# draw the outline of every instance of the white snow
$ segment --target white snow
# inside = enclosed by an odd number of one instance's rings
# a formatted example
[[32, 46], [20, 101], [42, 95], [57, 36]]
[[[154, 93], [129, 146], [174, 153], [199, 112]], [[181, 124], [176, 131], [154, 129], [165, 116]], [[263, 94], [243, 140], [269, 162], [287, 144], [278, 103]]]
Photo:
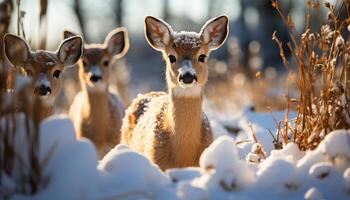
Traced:
[[313, 187], [314, 188], [311, 188], [306, 192], [304, 197], [305, 199], [306, 200], [323, 200], [324, 198], [321, 194], [317, 189]]
[[322, 143], [316, 148], [324, 154], [326, 154], [332, 158], [338, 156], [344, 156], [350, 159], [350, 135], [349, 131], [343, 130], [336, 130], [335, 132], [334, 130], [332, 137], [328, 136], [324, 139]]
[[122, 198], [141, 199], [164, 199], [169, 192], [167, 188], [171, 184], [171, 180], [161, 172], [161, 170], [142, 155], [131, 150], [126, 145], [118, 145], [108, 153], [98, 164], [98, 170], [100, 174], [100, 183], [99, 187], [100, 191], [99, 199], [118, 199]]
[[[265, 132], [267, 127], [272, 128], [274, 122], [259, 119], [267, 118], [268, 114], [256, 114], [247, 112], [234, 121], [214, 118], [214, 130], [216, 137], [214, 141], [203, 153], [200, 158], [199, 167], [192, 167], [180, 169], [170, 169], [164, 172], [142, 155], [121, 144], [112, 149], [102, 160], [98, 162], [95, 148], [90, 141], [75, 139], [73, 126], [69, 118], [63, 115], [55, 116], [47, 119], [40, 125], [40, 159], [45, 160], [50, 152], [51, 156], [44, 168], [43, 175], [48, 178], [47, 185], [43, 185], [38, 193], [32, 197], [18, 194], [10, 197], [14, 199], [168, 199], [285, 199], [350, 199], [350, 166], [349, 162], [350, 148], [348, 141], [350, 130], [341, 130], [328, 133], [320, 144], [315, 150], [302, 152], [295, 143], [289, 143], [279, 150], [266, 149], [267, 141], [264, 137], [272, 139]], [[251, 139], [247, 123], [253, 123], [260, 143], [250, 142], [238, 143], [237, 137], [224, 128], [225, 123], [230, 121], [230, 125], [238, 125], [241, 129], [238, 134], [242, 138]], [[1, 176], [1, 181], [7, 184], [5, 189], [14, 188], [17, 180], [10, 176]], [[265, 152], [267, 156], [263, 159], [257, 152]], [[19, 115], [17, 121], [23, 124], [23, 116]], [[19, 150], [25, 149], [25, 145], [18, 145]], [[18, 144], [23, 144], [24, 137], [21, 137]], [[20, 125], [18, 131], [25, 131]]]
[[[19, 194], [12, 196], [12, 199], [91, 199], [97, 199], [97, 173], [96, 169], [97, 163], [97, 157], [95, 149], [92, 143], [86, 140], [77, 141], [74, 136], [74, 133], [71, 122], [67, 116], [55, 116], [47, 119], [41, 123], [40, 130], [40, 151], [39, 156], [41, 159], [41, 163], [45, 163], [42, 173], [44, 178], [48, 180], [48, 184], [41, 187], [39, 192], [32, 196], [28, 196]], [[24, 117], [21, 113], [17, 118], [18, 137], [16, 139], [19, 145], [15, 147], [17, 151], [24, 159], [27, 152], [26, 139], [22, 133], [26, 133], [24, 130]], [[17, 164], [18, 169], [24, 165]], [[45, 160], [49, 154], [51, 155], [47, 161]], [[28, 164], [28, 159], [27, 157], [26, 165]], [[8, 178], [13, 179], [13, 176]]]

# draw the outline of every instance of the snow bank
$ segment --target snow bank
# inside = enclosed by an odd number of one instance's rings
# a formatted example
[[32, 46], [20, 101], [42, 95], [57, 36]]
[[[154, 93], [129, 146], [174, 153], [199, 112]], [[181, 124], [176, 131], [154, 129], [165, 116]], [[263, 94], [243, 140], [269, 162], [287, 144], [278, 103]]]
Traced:
[[[142, 155], [130, 149], [125, 145], [118, 145], [107, 154], [101, 161], [97, 162], [97, 157], [95, 149], [91, 142], [84, 140], [75, 140], [73, 126], [68, 118], [64, 116], [55, 116], [44, 121], [40, 128], [40, 157], [43, 161], [51, 151], [51, 156], [44, 168], [44, 176], [49, 178], [47, 184], [34, 196], [25, 196], [15, 195], [12, 199], [152, 199], [272, 199], [311, 199], [350, 199], [350, 145], [349, 141], [350, 131], [340, 130], [329, 133], [314, 151], [301, 152], [295, 143], [289, 143], [281, 150], [265, 150], [263, 146], [250, 144], [246, 154], [242, 154], [245, 150], [229, 132], [219, 137], [203, 152], [200, 158], [199, 167], [194, 167], [179, 169], [170, 169], [164, 172]], [[258, 162], [247, 162], [246, 158], [249, 152], [253, 153], [259, 151], [266, 151], [266, 156], [259, 157]], [[2, 176], [2, 181], [5, 180], [11, 187], [11, 177]]]
[[99, 187], [100, 193], [99, 199], [120, 199], [124, 198], [129, 199], [171, 199], [171, 196], [176, 194], [171, 192], [170, 187], [172, 182], [169, 177], [165, 176], [157, 166], [150, 163], [150, 161], [142, 155], [131, 150], [126, 145], [118, 145], [108, 153], [98, 164], [98, 170], [100, 174], [100, 183]]
[[[97, 189], [97, 173], [96, 169], [97, 163], [97, 157], [95, 149], [92, 143], [86, 140], [75, 140], [73, 127], [69, 117], [62, 115], [51, 117], [42, 122], [40, 128], [40, 149], [39, 158], [44, 165], [42, 173], [43, 177], [42, 185], [40, 185], [39, 192], [32, 196], [16, 194], [10, 197], [17, 200], [28, 199], [30, 200], [37, 199], [97, 199], [98, 190]], [[24, 166], [29, 166], [29, 162], [27, 156], [27, 144], [25, 135], [25, 123], [23, 114], [18, 114], [16, 121], [17, 132], [15, 140], [17, 144], [16, 151], [25, 159]], [[18, 170], [24, 165], [17, 164]], [[7, 177], [13, 180], [17, 176]]]

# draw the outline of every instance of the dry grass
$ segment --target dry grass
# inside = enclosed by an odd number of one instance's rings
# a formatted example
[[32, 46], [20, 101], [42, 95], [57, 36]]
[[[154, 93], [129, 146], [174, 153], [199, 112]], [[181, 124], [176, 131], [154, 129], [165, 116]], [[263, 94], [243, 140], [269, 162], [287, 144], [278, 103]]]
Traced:
[[[316, 148], [325, 135], [334, 130], [339, 129], [346, 129], [350, 128], [349, 111], [350, 85], [350, 42], [343, 39], [342, 34], [349, 31], [350, 17], [349, 13], [350, 7], [350, 1], [336, 1], [341, 4], [338, 9], [326, 1], [325, 6], [328, 11], [328, 23], [323, 25], [320, 31], [314, 33], [310, 29], [310, 13], [313, 9], [322, 6], [316, 1], [307, 0], [307, 6], [308, 10], [306, 27], [304, 33], [297, 33], [293, 22], [289, 16], [284, 16], [277, 1], [272, 1], [272, 4], [280, 14], [289, 31], [291, 42], [287, 44], [293, 56], [293, 65], [285, 58], [281, 41], [278, 40], [276, 31], [273, 35], [272, 39], [278, 44], [283, 62], [289, 70], [289, 75], [291, 78], [291, 86], [295, 86], [298, 92], [298, 99], [290, 98], [289, 93], [286, 109], [286, 117], [291, 109], [291, 106], [295, 106], [297, 115], [295, 119], [284, 119], [278, 133], [284, 143], [291, 141], [297, 143], [302, 150], [312, 149]], [[346, 13], [346, 18], [341, 20], [339, 16], [340, 9], [345, 9]]]
[[[44, 162], [41, 162], [39, 156], [39, 126], [41, 118], [42, 103], [40, 99], [36, 98], [32, 98], [31, 88], [30, 83], [22, 87], [17, 91], [13, 91], [16, 75], [2, 53], [0, 55], [0, 146], [0, 198], [8, 199], [15, 194], [19, 194], [32, 195], [38, 192], [41, 187], [44, 187], [47, 180], [43, 175], [43, 168], [52, 155], [52, 151], [45, 157]], [[3, 44], [2, 39], [5, 33], [8, 32], [8, 26], [11, 14], [14, 10], [12, 1], [5, 1], [0, 4], [0, 10], [4, 7], [6, 12], [0, 11], [4, 14], [8, 12], [8, 17], [0, 20], [0, 24], [1, 48]], [[24, 37], [23, 25], [22, 21], [23, 13], [18, 9], [17, 23], [18, 27], [18, 34], [22, 28], [22, 34]], [[24, 138], [24, 143], [18, 144], [18, 138]], [[16, 2], [17, 6], [21, 5], [19, 0]], [[11, 181], [10, 188], [8, 184], [9, 180]], [[22, 116], [24, 120], [17, 120], [21, 118]], [[4, 180], [8, 183], [3, 182]]]

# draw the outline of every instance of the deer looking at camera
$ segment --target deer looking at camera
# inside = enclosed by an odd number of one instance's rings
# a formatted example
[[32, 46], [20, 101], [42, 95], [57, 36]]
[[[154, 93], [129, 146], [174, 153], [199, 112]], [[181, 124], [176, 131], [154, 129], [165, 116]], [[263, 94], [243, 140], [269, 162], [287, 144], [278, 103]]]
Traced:
[[[120, 130], [124, 113], [124, 108], [118, 97], [110, 92], [108, 86], [111, 63], [112, 59], [118, 59], [124, 56], [128, 50], [129, 46], [129, 42], [127, 30], [124, 28], [117, 28], [108, 34], [103, 44], [84, 44], [83, 56], [79, 65], [79, 77], [81, 85], [81, 91], [76, 95], [70, 108], [69, 113], [73, 121], [74, 126], [78, 138], [83, 137], [89, 138], [95, 145], [98, 151], [100, 158], [112, 148], [120, 142]], [[64, 37], [70, 37], [76, 35], [65, 30]]]
[[168, 93], [160, 92], [152, 92], [144, 95], [140, 95], [135, 99], [127, 110], [125, 118], [123, 119], [122, 134], [122, 143], [126, 143], [132, 148], [142, 153], [159, 166], [163, 170], [169, 168], [178, 167], [197, 166], [202, 152], [212, 141], [212, 134], [209, 122], [201, 107], [203, 90], [208, 77], [207, 60], [210, 52], [220, 47], [224, 42], [228, 34], [228, 18], [225, 16], [221, 16], [208, 21], [203, 27], [199, 33], [191, 32], [174, 32], [169, 24], [159, 19], [149, 16], [145, 18], [145, 36], [152, 47], [157, 50], [161, 51], [166, 62], [166, 78], [168, 89]]
[[[11, 34], [6, 34], [4, 37], [4, 48], [5, 54], [10, 63], [23, 72], [26, 76], [30, 77], [32, 81], [29, 87], [25, 87], [28, 101], [32, 103], [34, 98], [40, 98], [43, 103], [41, 111], [33, 111], [35, 112], [39, 112], [40, 121], [45, 118], [53, 114], [54, 110], [54, 102], [61, 87], [61, 82], [60, 77], [61, 73], [66, 67], [74, 65], [80, 58], [82, 54], [82, 38], [78, 36], [67, 39], [62, 42], [56, 52], [53, 52], [44, 50], [32, 51], [26, 41], [19, 37]], [[29, 105], [19, 105], [20, 107]]]

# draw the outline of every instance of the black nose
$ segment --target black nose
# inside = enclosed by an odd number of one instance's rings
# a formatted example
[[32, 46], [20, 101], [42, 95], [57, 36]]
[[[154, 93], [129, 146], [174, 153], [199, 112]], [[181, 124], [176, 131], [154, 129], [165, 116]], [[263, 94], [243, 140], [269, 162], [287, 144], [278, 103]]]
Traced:
[[42, 86], [44, 85], [37, 87], [34, 89], [34, 93], [37, 95], [41, 96], [45, 96], [51, 94], [51, 88], [47, 86]]
[[97, 82], [102, 79], [102, 77], [97, 75], [93, 75], [90, 77], [90, 81], [95, 82]]
[[181, 74], [179, 78], [179, 81], [184, 83], [186, 84], [190, 84], [194, 82], [195, 81], [197, 81], [197, 76], [195, 74], [189, 73], [184, 73], [186, 74]]

